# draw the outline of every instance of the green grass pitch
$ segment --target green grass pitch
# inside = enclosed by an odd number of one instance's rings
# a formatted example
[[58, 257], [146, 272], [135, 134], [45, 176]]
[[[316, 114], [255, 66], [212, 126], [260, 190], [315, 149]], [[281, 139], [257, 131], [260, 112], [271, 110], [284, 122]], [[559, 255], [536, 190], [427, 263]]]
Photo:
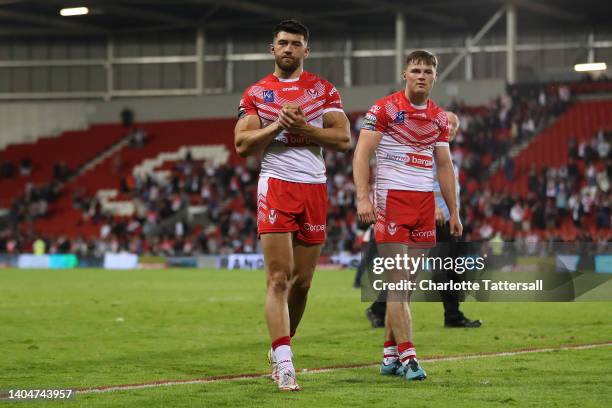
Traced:
[[[121, 271], [90, 270], [44, 271], [0, 269], [0, 390], [20, 388], [82, 388], [266, 372], [269, 341], [263, 315], [264, 279], [262, 271], [237, 271], [184, 269]], [[407, 383], [398, 378], [381, 377], [373, 367], [298, 374], [303, 391], [296, 393], [279, 393], [269, 379], [261, 378], [84, 394], [69, 402], [10, 403], [0, 400], [0, 406], [135, 407], [178, 407], [239, 406], [260, 407], [399, 406], [422, 407], [556, 406], [560, 407], [609, 406], [612, 399], [612, 346], [597, 348], [423, 363], [430, 377], [425, 382]], [[415, 342], [419, 357], [452, 356], [608, 342], [612, 341], [612, 303], [600, 302], [555, 303], [467, 303], [462, 307], [467, 315], [485, 320], [482, 329], [443, 329], [441, 304], [413, 303]], [[380, 359], [383, 331], [371, 329], [363, 314], [366, 304], [360, 302], [360, 292], [351, 287], [353, 271], [318, 271], [314, 280], [306, 313], [293, 343], [295, 364], [299, 370], [341, 365], [375, 363]]]

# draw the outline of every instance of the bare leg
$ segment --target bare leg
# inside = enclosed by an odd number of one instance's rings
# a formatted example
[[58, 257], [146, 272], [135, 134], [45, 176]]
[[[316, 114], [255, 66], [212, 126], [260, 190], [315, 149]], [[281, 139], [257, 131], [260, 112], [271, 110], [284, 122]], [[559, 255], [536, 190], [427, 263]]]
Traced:
[[388, 303], [387, 310], [388, 322], [390, 327], [391, 337], [387, 340], [394, 340], [397, 344], [408, 342], [412, 342], [412, 320], [408, 302], [391, 301]]
[[385, 340], [387, 341], [391, 341], [396, 342], [395, 338], [391, 329], [391, 325], [389, 322], [388, 308], [386, 313], [385, 314]]
[[293, 268], [293, 254], [291, 233], [266, 233], [261, 236], [267, 282], [267, 288], [265, 304], [265, 315], [271, 340], [274, 340], [282, 337], [289, 336], [289, 313], [287, 303], [290, 275]]
[[[409, 291], [389, 291], [387, 297], [387, 303], [386, 328], [385, 333], [387, 341], [394, 341], [398, 344], [408, 342], [412, 342], [412, 319], [409, 305], [410, 297]], [[411, 257], [416, 257], [421, 255], [423, 251], [416, 249], [411, 249], [406, 245], [398, 243], [385, 243], [378, 246], [380, 256], [393, 258], [398, 254], [402, 256], [405, 254]], [[407, 279], [414, 282], [416, 279], [416, 274], [409, 274], [408, 271], [401, 269], [388, 270], [387, 278], [388, 282], [399, 282], [404, 279]]]
[[290, 332], [295, 333], [303, 315], [306, 305], [308, 293], [322, 246], [318, 244], [307, 244], [295, 238], [293, 242], [293, 253], [294, 265], [291, 277], [291, 285], [288, 297], [288, 306], [290, 321]]

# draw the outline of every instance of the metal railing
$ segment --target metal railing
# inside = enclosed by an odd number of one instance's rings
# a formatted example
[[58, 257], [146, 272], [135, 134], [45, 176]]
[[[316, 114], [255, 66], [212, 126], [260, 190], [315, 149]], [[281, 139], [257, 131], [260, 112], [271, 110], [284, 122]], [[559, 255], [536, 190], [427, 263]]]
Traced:
[[[270, 61], [270, 53], [233, 53], [233, 42], [227, 41], [225, 53], [206, 55], [205, 50], [205, 38], [203, 30], [197, 30], [195, 37], [195, 55], [189, 55], [129, 57], [115, 57], [114, 52], [114, 43], [112, 37], [108, 38], [106, 46], [106, 58], [83, 59], [21, 60], [0, 61], [0, 68], [69, 67], [104, 67], [106, 74], [106, 89], [102, 91], [27, 92], [8, 92], [0, 93], [0, 100], [78, 99], [101, 99], [110, 100], [116, 97], [167, 96], [214, 94], [234, 92], [234, 64], [238, 62], [253, 61]], [[159, 89], [116, 89], [114, 85], [115, 68], [122, 65], [171, 64], [186, 64], [195, 64], [193, 88]], [[338, 58], [343, 60], [343, 85], [347, 87], [354, 85], [353, 81], [354, 59], [397, 56], [396, 48], [384, 49], [354, 49], [352, 39], [346, 38], [344, 50], [312, 52], [309, 59], [319, 59]], [[612, 40], [595, 41], [592, 33], [586, 41], [515, 44], [514, 49], [519, 52], [572, 49], [585, 49], [589, 59], [593, 59], [596, 49], [612, 48]], [[427, 48], [438, 55], [455, 55], [452, 66], [444, 74], [444, 78], [458, 65], [455, 61], [462, 57], [470, 58], [477, 54], [488, 53], [504, 53], [508, 51], [508, 44], [474, 45], [472, 40], [468, 38], [465, 46], [441, 47], [433, 47]], [[224, 87], [205, 87], [205, 62], [225, 62]], [[473, 79], [472, 64], [465, 63], [465, 80]]]

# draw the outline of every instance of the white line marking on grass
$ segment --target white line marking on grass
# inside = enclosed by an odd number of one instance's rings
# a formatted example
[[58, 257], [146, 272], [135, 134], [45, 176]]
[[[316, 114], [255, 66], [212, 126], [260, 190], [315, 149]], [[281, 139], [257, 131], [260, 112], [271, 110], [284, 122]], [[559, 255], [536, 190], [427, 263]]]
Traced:
[[[220, 382], [229, 382], [250, 379], [256, 379], [269, 377], [269, 374], [254, 373], [256, 374], [244, 374], [217, 376], [188, 380], [179, 380], [157, 381], [135, 384], [127, 384], [108, 386], [103, 386], [80, 389], [75, 390], [77, 394], [84, 394], [103, 393], [115, 391], [123, 391], [140, 389], [173, 386], [180, 385], [213, 383]], [[545, 353], [564, 350], [575, 350], [599, 348], [612, 346], [612, 342], [599, 343], [542, 348], [524, 349], [512, 351], [483, 353], [475, 354], [452, 356], [442, 356], [420, 359], [421, 362], [433, 363], [434, 362], [457, 361], [484, 358], [511, 356], [538, 353]], [[323, 373], [341, 370], [376, 367], [379, 364], [356, 364], [352, 365], [342, 365], [302, 370], [298, 372], [301, 374], [312, 374]]]

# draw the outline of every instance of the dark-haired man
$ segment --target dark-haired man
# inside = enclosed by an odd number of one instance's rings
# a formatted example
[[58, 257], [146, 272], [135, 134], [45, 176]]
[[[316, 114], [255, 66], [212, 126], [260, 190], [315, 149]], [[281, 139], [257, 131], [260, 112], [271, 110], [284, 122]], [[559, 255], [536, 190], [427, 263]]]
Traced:
[[267, 281], [265, 314], [273, 346], [269, 354], [272, 365], [272, 378], [277, 381], [279, 389], [285, 391], [299, 390], [292, 360], [291, 341], [304, 312], [308, 292], [314, 271], [326, 234], [327, 197], [325, 167], [322, 149], [347, 150], [350, 144], [349, 122], [344, 112], [338, 91], [331, 83], [303, 69], [303, 61], [309, 54], [309, 30], [296, 20], [286, 20], [275, 26], [270, 52], [275, 58], [275, 71], [246, 89], [239, 106], [239, 119], [235, 128], [235, 148], [241, 156], [263, 153], [258, 190], [258, 230], [262, 243]]
[[[379, 254], [386, 258], [404, 257], [419, 258], [426, 248], [434, 247], [436, 241], [434, 185], [433, 165], [435, 160], [441, 193], [450, 212], [449, 225], [452, 236], [461, 236], [462, 228], [457, 209], [454, 172], [449, 149], [449, 122], [446, 112], [428, 98], [436, 80], [437, 58], [423, 49], [410, 53], [407, 57], [403, 77], [406, 81], [405, 89], [378, 100], [370, 109], [364, 119], [354, 158], [353, 172], [357, 191], [357, 209], [359, 220], [366, 223], [375, 223], [375, 235]], [[380, 368], [382, 374], [402, 375], [406, 380], [422, 380], [427, 377], [416, 358], [416, 350], [412, 340], [412, 322], [409, 304], [411, 293], [407, 290], [388, 292], [385, 332], [386, 339], [383, 350], [384, 358]], [[388, 282], [395, 283], [415, 280], [415, 271], [409, 271], [400, 265], [395, 265], [387, 270]], [[369, 192], [369, 160], [375, 151], [377, 159], [376, 181], [374, 192], [376, 208], [371, 204]]]

